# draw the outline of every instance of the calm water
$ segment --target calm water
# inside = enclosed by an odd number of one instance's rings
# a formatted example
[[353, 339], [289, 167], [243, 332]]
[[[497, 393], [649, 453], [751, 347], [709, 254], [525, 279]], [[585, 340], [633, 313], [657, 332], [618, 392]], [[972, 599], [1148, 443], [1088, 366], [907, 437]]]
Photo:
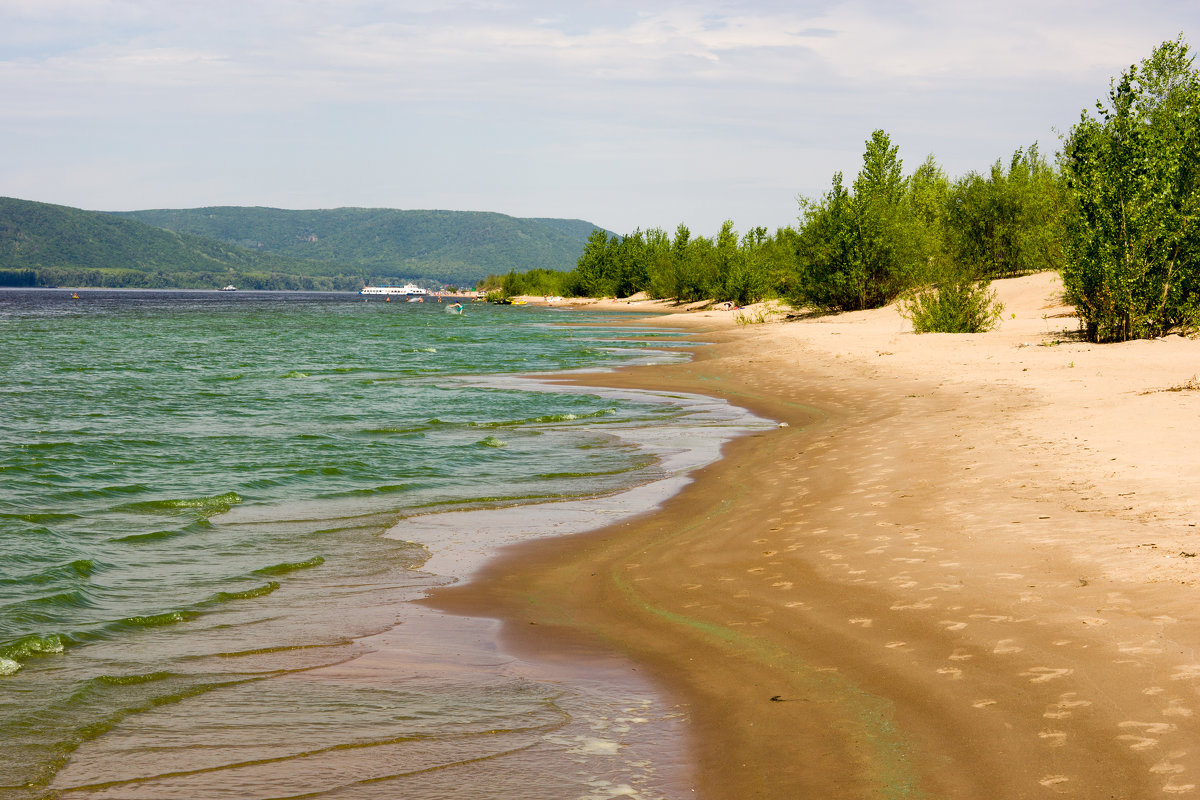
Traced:
[[436, 303], [386, 303], [337, 294], [126, 292], [0, 291], [0, 798], [661, 797], [681, 780], [678, 714], [648, 687], [630, 678], [629, 666], [601, 656], [568, 666], [527, 663], [495, 649], [492, 622], [444, 617], [407, 603], [432, 586], [467, 577], [498, 545], [534, 536], [582, 530], [656, 502], [731, 434], [760, 423], [725, 405], [697, 398], [555, 389], [513, 375], [606, 367], [636, 359], [669, 359], [676, 339], [662, 331], [603, 328], [604, 316], [559, 310], [474, 305], [456, 317]]

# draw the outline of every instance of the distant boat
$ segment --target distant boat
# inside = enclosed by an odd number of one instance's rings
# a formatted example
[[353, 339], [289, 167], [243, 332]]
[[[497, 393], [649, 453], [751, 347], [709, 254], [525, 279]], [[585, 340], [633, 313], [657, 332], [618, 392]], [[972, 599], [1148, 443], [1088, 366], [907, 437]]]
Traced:
[[410, 283], [400, 287], [386, 286], [366, 286], [358, 293], [361, 295], [389, 295], [412, 296], [420, 296], [428, 294], [427, 290]]
[[236, 287], [231, 284], [224, 287], [219, 291], [237, 291]]

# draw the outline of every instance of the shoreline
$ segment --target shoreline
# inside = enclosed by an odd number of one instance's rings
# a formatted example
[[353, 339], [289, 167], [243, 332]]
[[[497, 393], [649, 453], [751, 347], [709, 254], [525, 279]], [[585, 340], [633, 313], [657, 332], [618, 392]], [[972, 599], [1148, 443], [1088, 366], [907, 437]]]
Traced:
[[421, 602], [456, 614], [503, 619], [502, 639], [517, 655], [559, 651], [582, 640], [630, 657], [684, 706], [689, 717], [695, 797], [893, 797], [1188, 796], [1200, 793], [1200, 579], [1197, 484], [1200, 449], [1193, 446], [1200, 393], [1189, 388], [1200, 365], [1200, 343], [1180, 338], [1097, 347], [1076, 341], [1049, 274], [995, 282], [1006, 308], [1001, 329], [985, 335], [914, 335], [893, 308], [734, 329], [729, 311], [655, 317], [655, 324], [705, 328], [711, 341], [688, 364], [635, 367], [574, 382], [712, 394], [790, 426], [741, 437], [657, 511], [603, 530], [512, 547], [469, 584], [438, 589]]

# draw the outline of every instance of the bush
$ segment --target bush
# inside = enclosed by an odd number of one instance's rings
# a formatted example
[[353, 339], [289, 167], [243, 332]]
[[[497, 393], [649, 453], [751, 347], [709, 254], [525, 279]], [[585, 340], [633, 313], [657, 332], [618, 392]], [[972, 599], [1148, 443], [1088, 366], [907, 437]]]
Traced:
[[994, 291], [990, 289], [987, 283], [955, 278], [937, 285], [914, 291], [901, 301], [901, 313], [912, 321], [915, 333], [980, 333], [992, 329], [998, 322], [1004, 306], [996, 300]]

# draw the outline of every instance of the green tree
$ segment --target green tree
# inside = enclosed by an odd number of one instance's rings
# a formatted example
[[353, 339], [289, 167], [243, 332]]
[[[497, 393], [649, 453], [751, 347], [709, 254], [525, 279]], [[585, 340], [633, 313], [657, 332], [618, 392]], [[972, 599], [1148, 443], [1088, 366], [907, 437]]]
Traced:
[[925, 258], [918, 226], [906, 205], [906, 185], [897, 149], [883, 130], [876, 130], [866, 144], [862, 168], [853, 185], [853, 193], [845, 189], [841, 172], [834, 175], [832, 190], [818, 201], [801, 200], [802, 218], [799, 284], [796, 301], [825, 308], [845, 310], [872, 308], [887, 304], [916, 281]]
[[1196, 326], [1200, 308], [1200, 76], [1182, 36], [1157, 47], [1150, 57], [1133, 66], [1110, 86], [1107, 105], [1098, 101], [1094, 117], [1085, 110], [1065, 141], [1062, 166], [1070, 198], [1063, 275], [1066, 299], [1075, 305], [1087, 340], [1097, 342], [1142, 338]]
[[608, 235], [603, 229], [595, 229], [589, 237], [572, 275], [570, 286], [571, 293], [579, 296], [598, 297], [613, 295], [615, 286], [612, 279], [613, 263], [612, 265], [613, 252]]
[[956, 182], [951, 191], [946, 232], [951, 255], [964, 273], [975, 278], [1005, 277], [1056, 268], [1061, 265], [1065, 218], [1065, 201], [1059, 176], [1041, 155], [1036, 143], [1027, 149], [1017, 149], [1006, 168], [1000, 160], [993, 164], [987, 177], [973, 171]]

